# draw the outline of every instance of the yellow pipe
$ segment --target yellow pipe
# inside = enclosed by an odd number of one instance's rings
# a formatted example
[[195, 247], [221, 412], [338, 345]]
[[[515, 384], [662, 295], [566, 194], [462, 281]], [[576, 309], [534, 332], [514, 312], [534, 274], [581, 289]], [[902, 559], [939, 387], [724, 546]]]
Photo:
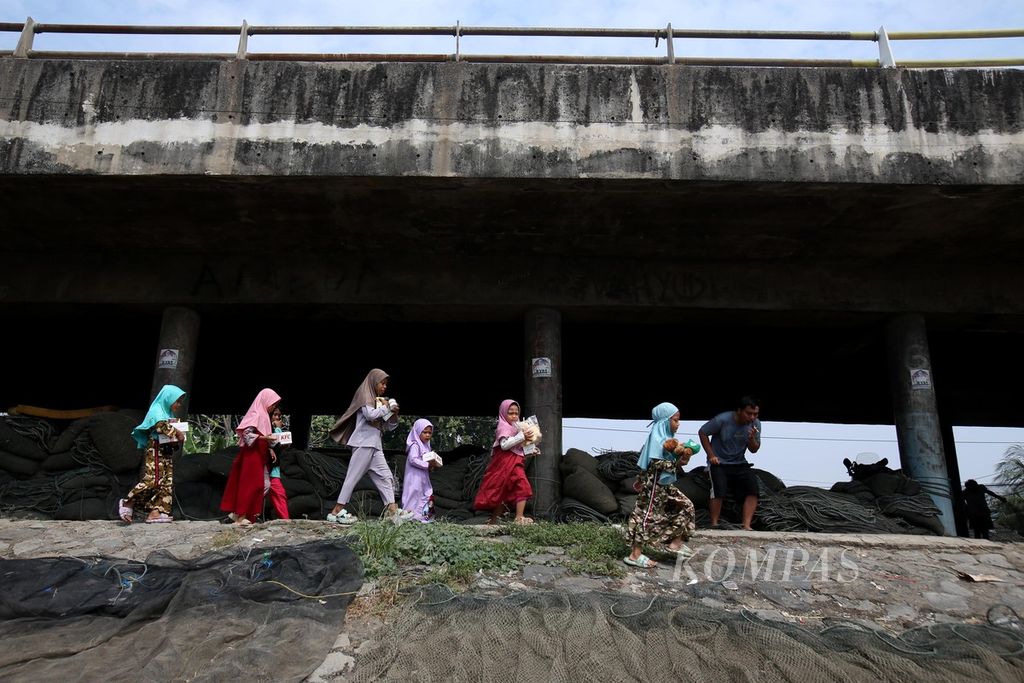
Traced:
[[997, 58], [975, 59], [951, 60], [909, 60], [897, 62], [897, 67], [914, 68], [945, 68], [968, 67], [1009, 66], [1024, 66], [1024, 57], [1016, 57], [1014, 58]]
[[996, 38], [1024, 37], [1024, 29], [983, 29], [981, 30], [963, 30], [929, 31], [887, 32], [888, 38], [892, 40], [918, 40], [951, 39]]

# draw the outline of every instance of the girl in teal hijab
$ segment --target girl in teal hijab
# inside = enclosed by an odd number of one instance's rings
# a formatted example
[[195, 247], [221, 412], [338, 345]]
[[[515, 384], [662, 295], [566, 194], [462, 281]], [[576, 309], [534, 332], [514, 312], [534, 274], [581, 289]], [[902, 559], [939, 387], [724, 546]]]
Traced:
[[151, 405], [142, 423], [133, 429], [132, 434], [139, 448], [145, 448], [152, 437], [151, 430], [160, 422], [164, 422], [175, 419], [174, 410], [174, 405], [186, 392], [175, 385], [165, 385], [160, 390]]
[[[656, 406], [652, 411], [652, 425], [646, 441], [641, 452], [637, 463], [641, 470], [645, 471], [649, 469], [651, 460], [664, 460], [670, 457], [674, 460], [674, 454], [670, 454], [664, 449], [663, 444], [673, 438], [678, 425], [679, 409], [667, 401]], [[661, 472], [658, 483], [664, 485], [674, 484], [676, 480], [675, 470]], [[670, 424], [674, 415], [676, 418], [675, 425]]]
[[[185, 438], [183, 433], [174, 427], [175, 414], [182, 406], [180, 399], [186, 393], [175, 385], [164, 385], [158, 393], [142, 422], [132, 430], [132, 436], [140, 449], [145, 449], [141, 479], [126, 497], [118, 501], [118, 517], [126, 523], [131, 524], [135, 506], [141, 504], [147, 512], [146, 523], [165, 523], [173, 521], [171, 514], [173, 501], [173, 452]], [[160, 443], [160, 435], [170, 437], [171, 441]]]
[[636, 505], [628, 523], [628, 530], [631, 553], [623, 560], [627, 565], [650, 569], [658, 564], [642, 553], [644, 546], [659, 548], [685, 560], [694, 553], [685, 543], [695, 530], [695, 512], [692, 502], [674, 486], [676, 479], [676, 468], [687, 463], [691, 455], [701, 448], [692, 440], [682, 445], [674, 438], [680, 422], [680, 412], [676, 406], [666, 402], [653, 408], [651, 428], [638, 460], [641, 473], [637, 480], [638, 493]]

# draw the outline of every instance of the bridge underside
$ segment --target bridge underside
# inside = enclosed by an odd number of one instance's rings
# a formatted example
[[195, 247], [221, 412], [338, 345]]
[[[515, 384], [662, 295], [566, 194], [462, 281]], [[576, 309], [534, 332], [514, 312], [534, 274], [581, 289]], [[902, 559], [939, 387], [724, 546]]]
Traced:
[[335, 413], [345, 405], [356, 382], [372, 365], [387, 368], [407, 411], [426, 414], [492, 414], [499, 400], [525, 390], [523, 314], [540, 306], [562, 313], [564, 415], [642, 418], [658, 400], [676, 400], [689, 420], [709, 416], [748, 391], [763, 396], [765, 416], [774, 420], [890, 423], [893, 415], [885, 359], [883, 326], [894, 314], [923, 313], [928, 323], [940, 414], [947, 423], [1023, 426], [1016, 393], [1024, 376], [1019, 353], [1024, 341], [1023, 198], [1017, 186], [865, 185], [642, 180], [530, 180], [398, 177], [0, 176], [5, 218], [0, 227], [6, 261], [0, 280], [2, 378], [0, 404], [27, 403], [72, 407], [100, 403], [140, 406], [146, 403], [163, 308], [179, 304], [198, 310], [202, 321], [191, 410], [195, 412], [240, 412], [260, 386], [275, 386], [295, 413]]

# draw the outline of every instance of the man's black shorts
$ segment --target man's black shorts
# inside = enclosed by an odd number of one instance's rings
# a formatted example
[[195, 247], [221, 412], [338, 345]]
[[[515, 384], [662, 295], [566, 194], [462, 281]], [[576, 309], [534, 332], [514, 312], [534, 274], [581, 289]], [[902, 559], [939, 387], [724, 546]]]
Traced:
[[723, 464], [709, 466], [709, 474], [711, 481], [711, 498], [722, 498], [731, 495], [735, 498], [740, 499], [749, 496], [758, 496], [759, 491], [757, 477], [752, 470], [752, 465], [748, 463], [735, 465]]

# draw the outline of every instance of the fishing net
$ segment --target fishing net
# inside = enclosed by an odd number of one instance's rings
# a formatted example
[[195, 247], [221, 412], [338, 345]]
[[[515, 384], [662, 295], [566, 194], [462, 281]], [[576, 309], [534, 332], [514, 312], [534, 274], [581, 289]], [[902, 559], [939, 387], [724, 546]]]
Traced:
[[840, 681], [844, 683], [866, 681], [1019, 681], [1024, 679], [1024, 636], [1019, 619], [978, 625], [944, 624], [893, 635], [851, 622], [838, 622], [816, 632], [792, 624], [762, 620], [750, 613], [733, 613], [709, 607], [694, 599], [642, 598], [593, 593], [520, 592], [507, 597], [455, 596], [439, 588], [419, 593], [355, 660], [354, 681], [634, 681], [648, 683], [663, 681]]
[[162, 551], [151, 554], [144, 562], [102, 557], [67, 557], [0, 561], [4, 584], [0, 605], [0, 676], [4, 681], [97, 680], [208, 681], [241, 680], [303, 680], [323, 662], [341, 629], [346, 607], [362, 583], [363, 568], [357, 555], [340, 541], [319, 541], [303, 545], [213, 552], [194, 560], [180, 560]]

